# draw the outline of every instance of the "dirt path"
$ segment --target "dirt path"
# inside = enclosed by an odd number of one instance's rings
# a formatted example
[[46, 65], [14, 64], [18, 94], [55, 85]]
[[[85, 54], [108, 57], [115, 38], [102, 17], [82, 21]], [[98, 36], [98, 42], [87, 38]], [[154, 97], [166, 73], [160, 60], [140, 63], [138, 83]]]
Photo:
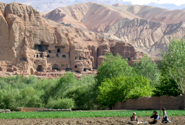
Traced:
[[[105, 117], [107, 118], [101, 117], [97, 117], [99, 118], [39, 118], [21, 119], [0, 119], [0, 125], [127, 125], [129, 120], [129, 117]], [[179, 117], [170, 117], [171, 122], [172, 120], [173, 125], [185, 125], [185, 116], [181, 116]], [[139, 117], [139, 120], [142, 121], [149, 121], [152, 120], [148, 117]], [[168, 125], [167, 123], [166, 125]]]

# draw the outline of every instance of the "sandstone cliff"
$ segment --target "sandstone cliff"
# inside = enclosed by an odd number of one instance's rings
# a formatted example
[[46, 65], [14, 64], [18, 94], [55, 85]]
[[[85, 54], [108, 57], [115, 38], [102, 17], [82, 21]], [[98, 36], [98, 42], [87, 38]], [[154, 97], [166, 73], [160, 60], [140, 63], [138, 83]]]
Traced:
[[[17, 3], [12, 3], [8, 4], [0, 3], [0, 27], [1, 25], [0, 34], [0, 70], [4, 72], [12, 72], [15, 74], [35, 74], [39, 75], [64, 71], [86, 72], [90, 72], [95, 69], [100, 65], [105, 52], [112, 52], [114, 55], [118, 53], [122, 55], [124, 58], [128, 58], [130, 65], [135, 61], [133, 60], [139, 59], [142, 55], [142, 53], [137, 51], [132, 45], [122, 41], [118, 41], [106, 37], [97, 33], [95, 33], [86, 29], [85, 31], [83, 25], [81, 29], [69, 24], [63, 23], [54, 23], [50, 20], [46, 20], [40, 15], [38, 11], [33, 8], [32, 7]], [[86, 13], [85, 8], [83, 11], [79, 11], [78, 13], [84, 14]], [[77, 22], [82, 19], [82, 17], [76, 17]]]

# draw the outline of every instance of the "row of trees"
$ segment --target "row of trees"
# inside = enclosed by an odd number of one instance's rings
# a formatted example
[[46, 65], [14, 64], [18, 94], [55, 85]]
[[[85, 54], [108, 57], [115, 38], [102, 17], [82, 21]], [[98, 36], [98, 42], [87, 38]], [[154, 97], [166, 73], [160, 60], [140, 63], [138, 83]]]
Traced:
[[68, 109], [74, 108], [77, 109], [88, 109], [93, 108], [93, 104], [91, 103], [91, 99], [92, 93], [91, 95], [92, 88], [95, 84], [94, 76], [90, 75], [91, 76], [83, 76], [79, 79], [77, 79], [74, 75], [74, 74], [69, 72], [59, 78], [53, 79], [37, 79], [36, 77], [32, 76], [28, 77], [20, 76], [12, 77], [0, 78], [0, 109], [5, 109], [18, 110], [20, 106], [21, 107], [41, 107], [52, 108], [59, 109], [57, 108]]
[[144, 56], [138, 63], [137, 61], [133, 67], [129, 65], [126, 59], [124, 59], [119, 55], [114, 56], [110, 53], [107, 53], [101, 65], [98, 69], [97, 75], [82, 76], [79, 80], [76, 78], [73, 73], [67, 73], [59, 78], [53, 79], [38, 79], [33, 76], [28, 77], [20, 76], [12, 77], [0, 78], [0, 108], [8, 108], [16, 111], [20, 107], [39, 107], [56, 108], [71, 109], [69, 108], [78, 109], [103, 109], [110, 108], [117, 102], [124, 101], [128, 99], [132, 99], [141, 97], [146, 96], [153, 96], [168, 95], [177, 96], [182, 93], [184, 93], [185, 87], [184, 81], [185, 77], [184, 75], [185, 69], [184, 63], [185, 59], [185, 42], [182, 40], [174, 40], [169, 46], [166, 52], [162, 54], [163, 59], [157, 63], [153, 61], [150, 57]]
[[184, 67], [185, 62], [185, 40], [173, 40], [166, 51], [162, 53], [162, 59], [156, 63], [150, 58], [145, 55], [138, 63], [137, 61], [133, 67], [129, 66], [126, 59], [122, 59], [121, 55], [113, 56], [111, 53], [107, 54], [104, 60], [101, 65], [98, 69], [98, 74], [97, 72], [96, 80], [98, 88], [97, 98], [101, 105], [105, 105], [110, 107], [117, 102], [123, 101], [127, 99], [131, 99], [146, 96], [157, 96], [164, 95], [173, 96], [177, 96], [185, 92], [185, 65]]

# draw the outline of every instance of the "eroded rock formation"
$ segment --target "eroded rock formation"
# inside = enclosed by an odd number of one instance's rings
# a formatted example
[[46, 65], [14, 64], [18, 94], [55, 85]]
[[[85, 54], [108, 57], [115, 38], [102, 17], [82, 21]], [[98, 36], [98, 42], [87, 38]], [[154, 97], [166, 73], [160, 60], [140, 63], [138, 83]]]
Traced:
[[0, 34], [0, 70], [6, 72], [12, 72], [15, 74], [34, 74], [38, 75], [44, 73], [50, 72], [52, 75], [52, 72], [73, 71], [81, 73], [84, 72], [89, 72], [96, 68], [100, 65], [103, 58], [105, 52], [112, 52], [115, 56], [117, 53], [122, 54], [123, 58], [128, 58], [130, 64], [132, 64], [134, 61], [142, 56], [142, 53], [135, 50], [135, 48], [131, 45], [122, 41], [117, 41], [106, 37], [97, 33], [88, 30], [84, 30], [76, 28], [71, 25], [60, 24], [50, 25], [51, 21], [46, 20], [40, 15], [38, 11], [33, 8], [32, 7], [17, 3], [13, 3], [9, 4], [0, 3], [0, 27], [1, 25]]

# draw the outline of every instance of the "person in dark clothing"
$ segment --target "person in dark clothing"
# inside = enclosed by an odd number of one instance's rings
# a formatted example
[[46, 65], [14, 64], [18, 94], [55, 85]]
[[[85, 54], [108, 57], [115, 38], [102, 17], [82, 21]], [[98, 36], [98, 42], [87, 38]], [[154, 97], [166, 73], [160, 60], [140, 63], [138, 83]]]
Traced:
[[160, 118], [159, 114], [158, 116], [156, 109], [155, 111], [154, 109], [153, 114], [150, 118], [153, 118], [154, 120], [148, 123], [151, 124], [155, 124], [159, 122]]

